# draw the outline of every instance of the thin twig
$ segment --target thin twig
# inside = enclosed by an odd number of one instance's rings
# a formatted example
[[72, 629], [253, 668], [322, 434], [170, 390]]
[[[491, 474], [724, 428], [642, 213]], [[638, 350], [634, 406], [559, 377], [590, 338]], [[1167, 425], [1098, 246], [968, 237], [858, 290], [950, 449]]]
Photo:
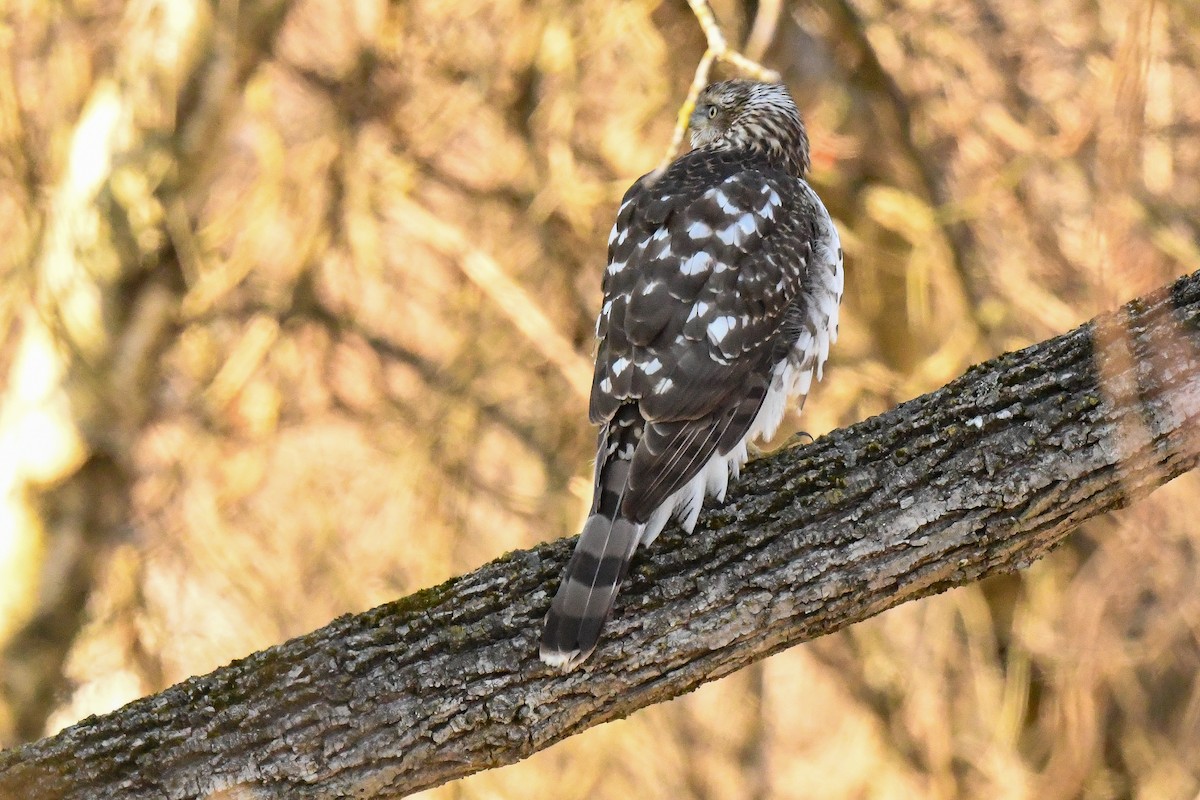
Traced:
[[755, 18], [742, 50], [746, 56], [757, 61], [761, 59], [774, 39], [778, 28], [778, 24], [783, 10], [782, 0], [760, 0]]
[[766, 67], [729, 46], [707, 0], [687, 0], [706, 37], [707, 49], [698, 64], [688, 93], [678, 112], [676, 125], [671, 142], [655, 171], [660, 174], [671, 163], [680, 147], [687, 130], [689, 118], [699, 94], [707, 84], [713, 63], [718, 60], [732, 65], [743, 72], [759, 80], [776, 84], [781, 78], [779, 73]]

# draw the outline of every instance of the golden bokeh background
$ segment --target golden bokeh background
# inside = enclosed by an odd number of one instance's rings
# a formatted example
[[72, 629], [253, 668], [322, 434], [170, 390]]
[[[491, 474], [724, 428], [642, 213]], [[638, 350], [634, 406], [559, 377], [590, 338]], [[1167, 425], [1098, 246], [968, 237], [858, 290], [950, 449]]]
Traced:
[[[0, 746], [31, 740], [282, 640], [469, 570], [506, 551], [574, 533], [588, 502], [593, 434], [585, 419], [593, 328], [607, 233], [624, 188], [660, 160], [705, 41], [685, 1], [571, 0], [465, 2], [353, 0], [22, 0], [5, 5], [0, 36]], [[982, 359], [1059, 333], [1200, 265], [1200, 7], [1192, 0], [728, 0], [713, 5], [732, 43], [781, 73], [802, 106], [814, 145], [814, 183], [840, 225], [848, 265], [841, 338], [798, 426], [819, 435], [937, 387]], [[844, 632], [791, 650], [682, 698], [589, 731], [528, 760], [421, 794], [428, 798], [1196, 798], [1200, 792], [1200, 481], [1188, 474], [1130, 510], [1091, 521], [1034, 568], [898, 608]]]

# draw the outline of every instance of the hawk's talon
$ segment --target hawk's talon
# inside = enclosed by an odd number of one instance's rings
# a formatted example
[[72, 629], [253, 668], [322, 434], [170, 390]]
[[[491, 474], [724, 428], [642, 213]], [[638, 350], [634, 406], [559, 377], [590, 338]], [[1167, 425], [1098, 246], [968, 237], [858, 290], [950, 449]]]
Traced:
[[[788, 449], [795, 448], [811, 444], [815, 441], [815, 437], [811, 434], [805, 431], [798, 431], [786, 439], [781, 448]], [[804, 441], [806, 437], [807, 441]]]

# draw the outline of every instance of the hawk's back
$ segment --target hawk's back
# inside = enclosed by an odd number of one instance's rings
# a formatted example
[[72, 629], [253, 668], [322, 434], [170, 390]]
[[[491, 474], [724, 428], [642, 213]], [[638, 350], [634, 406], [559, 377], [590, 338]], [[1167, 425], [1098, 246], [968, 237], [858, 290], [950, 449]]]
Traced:
[[696, 112], [707, 114], [710, 124], [693, 116], [694, 140], [705, 143], [675, 161], [660, 175], [644, 175], [625, 195], [609, 240], [603, 304], [596, 324], [599, 343], [590, 406], [591, 421], [600, 425], [592, 511], [547, 618], [541, 648], [542, 660], [571, 670], [591, 653], [636, 546], [652, 541], [674, 514], [690, 532], [706, 494], [723, 498], [731, 473], [735, 478], [754, 436], [772, 437], [790, 400], [806, 396], [814, 373], [819, 377], [836, 332], [843, 279], [841, 243], [828, 211], [803, 177], [808, 164], [807, 137], [790, 97], [782, 87], [738, 81], [708, 87]]

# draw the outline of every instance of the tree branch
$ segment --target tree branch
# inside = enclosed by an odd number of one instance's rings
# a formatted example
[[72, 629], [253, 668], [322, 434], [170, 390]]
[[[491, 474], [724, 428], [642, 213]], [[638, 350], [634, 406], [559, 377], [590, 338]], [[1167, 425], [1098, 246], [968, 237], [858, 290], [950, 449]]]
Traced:
[[903, 602], [1031, 564], [1089, 516], [1125, 506], [1196, 465], [1200, 454], [1200, 278], [1199, 272], [1075, 331], [981, 365], [940, 390], [814, 442], [752, 463], [727, 504], [705, 514], [692, 537], [669, 531], [639, 557], [603, 643], [584, 669], [565, 677], [541, 665], [535, 653], [538, 626], [573, 543], [565, 539], [504, 556], [476, 571], [256, 654], [38, 742], [0, 755], [0, 796], [29, 798], [178, 798], [206, 796], [270, 798], [395, 797], [521, 758], [579, 731], [682, 693], [797, 643], [843, 628]]

